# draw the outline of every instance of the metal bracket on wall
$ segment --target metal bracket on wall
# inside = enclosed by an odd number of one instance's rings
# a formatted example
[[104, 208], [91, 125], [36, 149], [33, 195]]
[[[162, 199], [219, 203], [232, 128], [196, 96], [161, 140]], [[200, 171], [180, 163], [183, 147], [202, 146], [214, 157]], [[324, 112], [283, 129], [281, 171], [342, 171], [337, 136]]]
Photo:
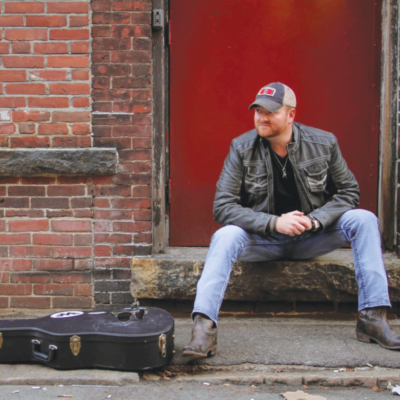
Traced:
[[164, 10], [160, 9], [154, 9], [153, 12], [153, 17], [152, 26], [154, 30], [159, 30], [164, 28]]

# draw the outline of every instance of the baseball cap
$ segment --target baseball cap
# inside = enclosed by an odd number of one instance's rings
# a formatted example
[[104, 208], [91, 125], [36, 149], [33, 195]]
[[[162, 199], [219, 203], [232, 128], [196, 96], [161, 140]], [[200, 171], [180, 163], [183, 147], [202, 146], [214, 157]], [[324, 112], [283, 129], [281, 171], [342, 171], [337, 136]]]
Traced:
[[292, 89], [285, 85], [279, 82], [274, 82], [276, 83], [271, 83], [261, 88], [256, 97], [256, 99], [249, 107], [250, 110], [258, 106], [261, 106], [271, 112], [275, 112], [283, 106], [296, 107], [296, 97]]

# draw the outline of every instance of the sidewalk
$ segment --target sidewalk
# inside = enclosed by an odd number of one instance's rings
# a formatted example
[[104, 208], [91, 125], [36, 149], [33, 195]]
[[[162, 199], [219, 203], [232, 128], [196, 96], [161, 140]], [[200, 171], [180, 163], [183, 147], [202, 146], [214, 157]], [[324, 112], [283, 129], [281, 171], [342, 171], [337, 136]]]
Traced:
[[[375, 344], [362, 343], [356, 340], [354, 330], [356, 322], [306, 320], [302, 319], [245, 319], [225, 318], [220, 320], [217, 355], [212, 358], [194, 361], [189, 361], [181, 356], [182, 348], [189, 342], [192, 325], [190, 319], [176, 319], [175, 356], [171, 365], [166, 368], [163, 375], [179, 381], [198, 381], [214, 383], [228, 382], [245, 384], [249, 383], [270, 384], [340, 386], [384, 386], [388, 380], [400, 385], [400, 352], [386, 350]], [[119, 386], [135, 384], [140, 380], [137, 373], [100, 370], [57, 371], [40, 365], [0, 365], [0, 385], [78, 385], [112, 385]], [[163, 379], [160, 375], [151, 372], [139, 375], [152, 380]], [[392, 325], [400, 333], [400, 321], [391, 321]], [[347, 372], [333, 372], [341, 368], [349, 368]]]

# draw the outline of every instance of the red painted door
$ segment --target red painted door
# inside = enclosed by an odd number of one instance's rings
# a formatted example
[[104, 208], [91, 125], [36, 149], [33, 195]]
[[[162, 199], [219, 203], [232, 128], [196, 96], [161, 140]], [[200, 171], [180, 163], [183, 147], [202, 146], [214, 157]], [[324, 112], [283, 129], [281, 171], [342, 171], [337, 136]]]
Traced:
[[271, 82], [280, 81], [291, 87], [296, 93], [298, 103], [296, 121], [333, 132], [338, 138], [343, 154], [361, 187], [361, 207], [376, 212], [377, 208], [379, 98], [380, 74], [380, 38], [381, 0], [171, 0], [170, 115], [171, 125], [170, 148], [171, 201], [170, 206], [170, 246], [207, 246], [214, 231], [219, 227], [212, 219], [212, 206], [216, 184], [230, 143], [233, 138], [253, 128], [253, 112], [247, 109], [261, 87]]

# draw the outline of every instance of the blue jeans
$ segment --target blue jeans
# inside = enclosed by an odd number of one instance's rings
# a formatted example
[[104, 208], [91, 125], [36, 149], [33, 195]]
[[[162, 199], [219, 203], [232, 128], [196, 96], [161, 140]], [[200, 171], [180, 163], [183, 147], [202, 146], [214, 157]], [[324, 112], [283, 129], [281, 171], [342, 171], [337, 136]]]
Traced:
[[198, 283], [193, 313], [203, 313], [217, 323], [219, 310], [228, 284], [233, 264], [237, 260], [251, 262], [274, 260], [282, 258], [289, 259], [307, 259], [323, 255], [350, 243], [352, 247], [356, 279], [359, 290], [359, 310], [380, 306], [391, 306], [389, 297], [387, 276], [382, 257], [380, 233], [378, 220], [374, 214], [365, 210], [358, 209], [345, 212], [334, 225], [323, 231], [315, 233], [308, 231], [294, 237], [278, 233], [262, 236], [248, 233], [240, 227], [229, 225], [220, 229], [213, 235], [202, 275]]

